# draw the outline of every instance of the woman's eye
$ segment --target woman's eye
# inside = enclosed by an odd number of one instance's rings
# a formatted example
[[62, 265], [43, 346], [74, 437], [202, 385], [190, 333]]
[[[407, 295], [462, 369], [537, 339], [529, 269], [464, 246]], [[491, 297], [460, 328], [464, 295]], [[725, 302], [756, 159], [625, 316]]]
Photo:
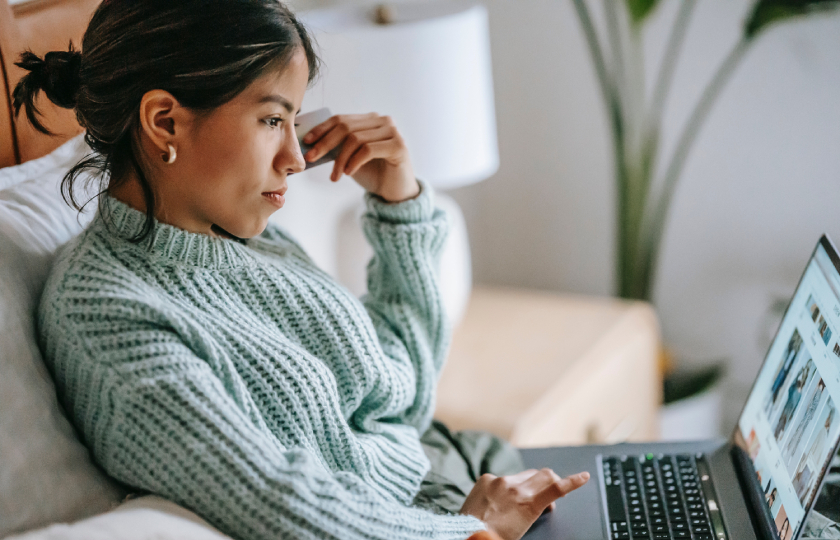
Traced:
[[266, 122], [270, 127], [275, 128], [279, 126], [279, 124], [283, 122], [283, 118], [268, 118]]

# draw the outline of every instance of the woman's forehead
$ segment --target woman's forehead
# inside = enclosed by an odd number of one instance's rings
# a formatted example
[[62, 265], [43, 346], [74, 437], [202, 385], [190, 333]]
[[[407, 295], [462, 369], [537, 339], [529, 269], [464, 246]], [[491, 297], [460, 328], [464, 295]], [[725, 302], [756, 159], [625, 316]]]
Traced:
[[261, 101], [265, 96], [280, 94], [288, 101], [294, 102], [296, 98], [302, 99], [304, 93], [308, 84], [309, 69], [305, 54], [302, 49], [298, 49], [283, 67], [268, 70], [258, 78], [242, 93], [251, 100]]

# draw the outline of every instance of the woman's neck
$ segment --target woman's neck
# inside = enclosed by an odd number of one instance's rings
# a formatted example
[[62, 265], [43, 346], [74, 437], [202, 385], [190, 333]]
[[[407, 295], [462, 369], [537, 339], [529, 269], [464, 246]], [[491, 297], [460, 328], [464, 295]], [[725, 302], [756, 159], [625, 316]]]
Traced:
[[107, 191], [109, 195], [134, 209], [144, 213], [146, 212], [146, 203], [144, 194], [139, 182], [134, 177], [130, 176], [127, 178], [117, 182], [111, 182], [108, 187]]
[[[129, 173], [125, 179], [108, 186], [108, 194], [123, 203], [141, 212], [146, 213], [147, 207], [144, 192], [139, 181], [134, 174]], [[239, 241], [240, 239], [232, 235], [217, 225], [212, 224], [209, 231], [200, 231], [201, 234], [206, 234], [212, 237], [223, 237]], [[156, 196], [155, 218], [160, 222], [165, 223], [181, 228], [178, 224], [172, 223], [166, 219], [164, 205], [162, 205], [160, 196]]]

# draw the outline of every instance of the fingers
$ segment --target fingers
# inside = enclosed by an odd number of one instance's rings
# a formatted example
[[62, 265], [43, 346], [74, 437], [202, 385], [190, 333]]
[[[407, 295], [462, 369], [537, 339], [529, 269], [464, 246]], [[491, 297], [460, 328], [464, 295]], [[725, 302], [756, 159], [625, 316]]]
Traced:
[[506, 476], [506, 478], [513, 482], [523, 482], [540, 471], [537, 469], [529, 469], [515, 474]]
[[324, 122], [316, 126], [304, 137], [303, 142], [314, 146], [305, 156], [307, 161], [315, 161], [340, 144], [343, 139], [351, 132], [372, 129], [384, 125], [386, 117], [381, 117], [375, 113], [371, 113], [363, 115], [334, 115]]
[[562, 497], [586, 484], [590, 478], [590, 474], [587, 472], [582, 472], [575, 475], [573, 475], [560, 479], [559, 486], [561, 493], [560, 497]]
[[395, 127], [386, 125], [373, 129], [351, 133], [345, 138], [341, 151], [335, 161], [331, 178], [336, 181], [343, 174], [353, 175], [362, 165], [375, 158], [388, 158], [398, 153], [402, 144]]
[[519, 539], [543, 512], [555, 510], [555, 500], [585, 484], [589, 478], [589, 473], [581, 473], [562, 479], [549, 468], [539, 470], [530, 469], [514, 475], [499, 477], [489, 474], [482, 475], [468, 495], [461, 510], [463, 514], [472, 515], [485, 522], [489, 528], [497, 532], [502, 538]]
[[587, 483], [590, 477], [589, 472], [584, 472], [564, 478], [560, 477], [550, 469], [546, 468], [541, 470], [526, 480], [523, 487], [529, 488], [534, 494], [533, 499], [535, 504], [541, 509], [547, 507], [558, 498], [562, 497]]
[[315, 127], [304, 137], [303, 142], [313, 146], [304, 156], [307, 162], [315, 162], [334, 149], [339, 149], [330, 177], [333, 182], [341, 178], [342, 174], [355, 175], [365, 164], [374, 159], [384, 159], [392, 165], [398, 165], [405, 160], [406, 148], [402, 138], [390, 117], [372, 113], [364, 115], [336, 115]]

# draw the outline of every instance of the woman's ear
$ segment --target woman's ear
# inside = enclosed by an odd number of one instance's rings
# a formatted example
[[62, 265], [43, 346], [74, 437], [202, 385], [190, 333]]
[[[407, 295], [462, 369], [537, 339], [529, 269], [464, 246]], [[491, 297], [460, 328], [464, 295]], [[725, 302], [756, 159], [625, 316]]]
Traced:
[[167, 91], [156, 89], [148, 92], [142, 97], [139, 109], [139, 118], [142, 131], [154, 146], [164, 153], [168, 152], [168, 145], [173, 143], [177, 149], [177, 139], [184, 136], [188, 115], [188, 111]]

